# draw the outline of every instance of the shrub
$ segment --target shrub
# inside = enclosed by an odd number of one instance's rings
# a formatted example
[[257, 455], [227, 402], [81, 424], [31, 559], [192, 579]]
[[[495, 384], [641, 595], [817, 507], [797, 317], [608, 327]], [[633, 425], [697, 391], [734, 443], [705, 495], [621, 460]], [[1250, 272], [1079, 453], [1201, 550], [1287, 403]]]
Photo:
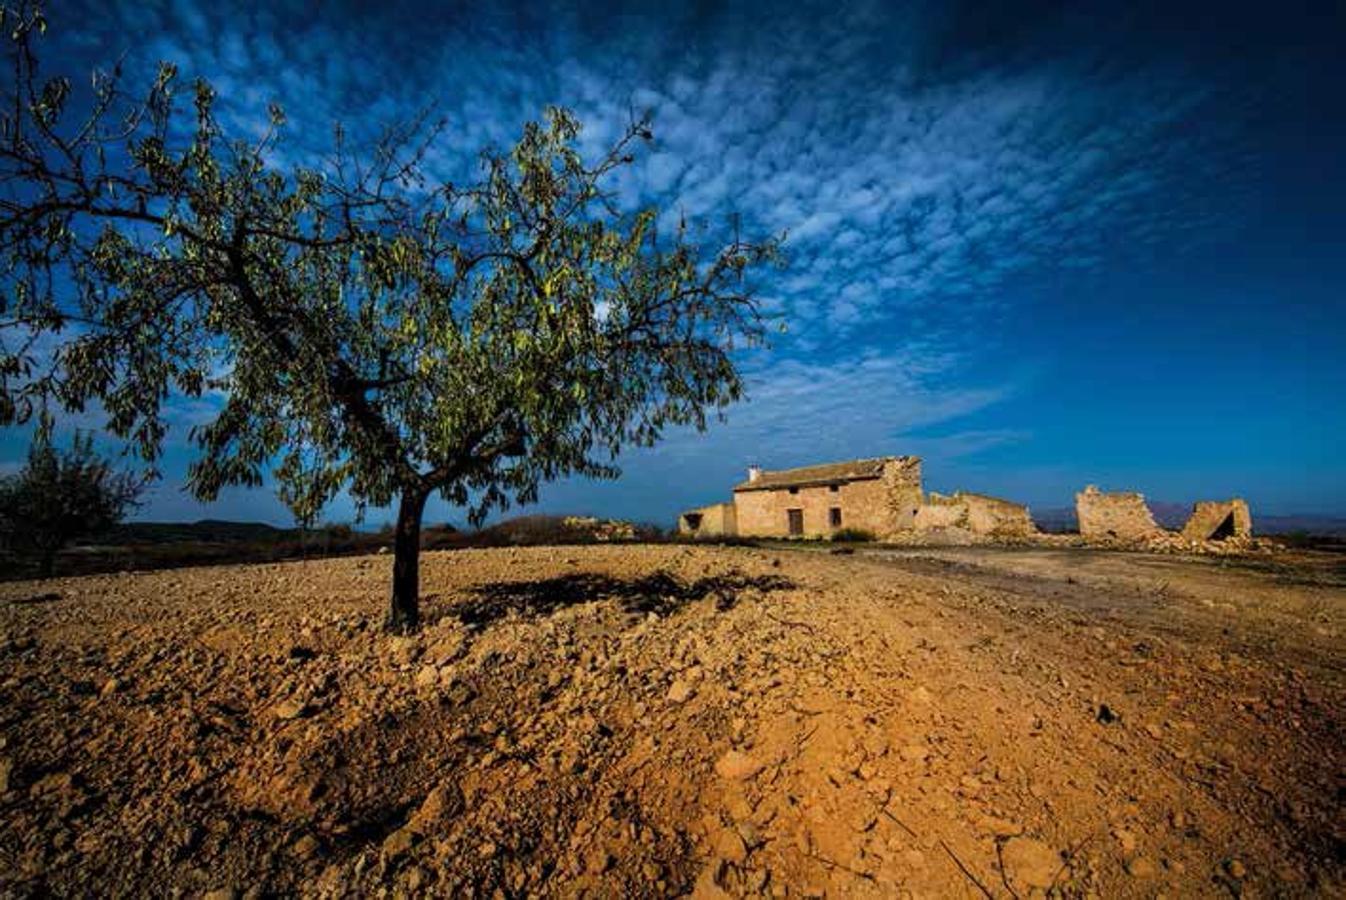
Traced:
[[834, 532], [831, 538], [834, 542], [870, 542], [875, 539], [872, 533], [863, 529], [848, 527]]

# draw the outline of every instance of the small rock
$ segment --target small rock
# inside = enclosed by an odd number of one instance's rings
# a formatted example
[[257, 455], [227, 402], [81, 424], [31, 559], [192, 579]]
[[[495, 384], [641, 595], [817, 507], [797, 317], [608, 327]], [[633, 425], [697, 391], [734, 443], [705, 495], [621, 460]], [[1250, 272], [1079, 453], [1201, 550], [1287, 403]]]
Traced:
[[440, 822], [461, 812], [464, 806], [464, 800], [462, 792], [454, 783], [444, 782], [432, 789], [426, 796], [420, 807], [409, 821], [408, 826], [419, 833], [428, 833]]
[[305, 860], [312, 858], [319, 850], [321, 845], [319, 840], [315, 836], [310, 834], [306, 834], [298, 839], [290, 848], [292, 854], [296, 859]]
[[275, 717], [282, 720], [291, 720], [309, 717], [316, 711], [313, 706], [298, 698], [292, 698], [281, 702], [272, 708], [272, 712]]
[[705, 900], [726, 900], [732, 896], [720, 885], [726, 868], [726, 861], [718, 857], [709, 861], [699, 875], [693, 888], [691, 896]]
[[714, 843], [714, 851], [724, 859], [732, 863], [739, 864], [743, 863], [747, 857], [748, 849], [740, 834], [735, 830], [727, 828], [721, 830], [716, 837]]
[[1107, 725], [1115, 722], [1120, 721], [1121, 716], [1113, 710], [1106, 704], [1100, 704], [1096, 714], [1096, 718], [1099, 723]]
[[1232, 858], [1226, 862], [1225, 868], [1230, 877], [1240, 880], [1246, 877], [1247, 871], [1245, 866], [1238, 858]]
[[1024, 886], [1046, 889], [1052, 886], [1061, 867], [1061, 859], [1059, 854], [1043, 842], [1028, 837], [1015, 837], [1006, 842], [1003, 848], [1003, 859], [1009, 877]]
[[434, 686], [438, 683], [440, 675], [438, 668], [432, 665], [427, 665], [419, 669], [414, 680], [416, 686], [420, 688], [426, 688]]
[[683, 703], [695, 695], [695, 687], [680, 679], [673, 682], [668, 691], [666, 697], [669, 702], [677, 704]]
[[1117, 840], [1123, 854], [1128, 856], [1136, 852], [1137, 842], [1134, 834], [1128, 830], [1122, 829], [1116, 829], [1113, 833]]
[[730, 750], [721, 757], [715, 764], [715, 770], [721, 777], [730, 780], [746, 780], [755, 776], [763, 769], [762, 764], [751, 756], [736, 750]]
[[30, 789], [30, 795], [34, 797], [69, 792], [73, 786], [73, 776], [66, 772], [58, 772], [47, 775], [33, 784]]
[[923, 745], [912, 744], [902, 747], [899, 752], [902, 759], [908, 762], [923, 761], [929, 757], [929, 749]]
[[1139, 878], [1146, 878], [1153, 877], [1156, 873], [1156, 866], [1146, 857], [1140, 856], [1129, 860], [1126, 864], [1126, 870], [1131, 876]]
[[240, 895], [237, 889], [230, 887], [221, 887], [205, 892], [202, 896], [202, 900], [238, 900]]
[[615, 864], [616, 859], [611, 852], [604, 848], [598, 848], [592, 852], [587, 861], [587, 867], [589, 872], [595, 874], [602, 874], [608, 871]]
[[102, 686], [100, 690], [100, 696], [106, 697], [120, 690], [121, 686], [121, 682], [117, 678], [113, 677], [108, 679]]
[[416, 833], [410, 828], [405, 827], [393, 832], [386, 837], [382, 846], [384, 856], [388, 859], [396, 859], [406, 854], [415, 843]]

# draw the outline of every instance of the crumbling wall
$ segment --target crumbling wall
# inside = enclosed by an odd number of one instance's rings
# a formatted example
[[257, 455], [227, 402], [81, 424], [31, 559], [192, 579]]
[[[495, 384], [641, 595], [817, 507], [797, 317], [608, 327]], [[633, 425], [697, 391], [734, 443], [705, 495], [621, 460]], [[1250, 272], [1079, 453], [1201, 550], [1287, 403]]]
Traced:
[[973, 533], [1001, 536], [1021, 536], [1036, 533], [1036, 528], [1026, 506], [1003, 499], [977, 494], [959, 492], [956, 496], [960, 498], [968, 510], [968, 524]]
[[917, 531], [924, 532], [934, 531], [957, 527], [966, 527], [967, 507], [956, 498], [932, 491], [918, 510], [914, 518], [914, 526]]
[[1241, 497], [1223, 501], [1199, 501], [1193, 506], [1193, 511], [1182, 531], [1183, 538], [1196, 541], [1221, 540], [1233, 537], [1252, 537], [1251, 515], [1247, 504]]
[[884, 526], [874, 530], [879, 535], [913, 529], [923, 498], [921, 460], [917, 457], [901, 457], [890, 459], [885, 463], [881, 479], [886, 495], [887, 519]]
[[950, 497], [931, 491], [915, 516], [915, 529], [924, 532], [958, 528], [982, 535], [1005, 536], [1020, 536], [1035, 533], [1036, 529], [1026, 506], [1009, 501], [980, 494], [958, 492]]
[[678, 532], [686, 536], [701, 537], [710, 537], [731, 536], [737, 534], [735, 505], [731, 502], [725, 502], [691, 510], [680, 515], [678, 521]]
[[1080, 535], [1086, 539], [1107, 540], [1142, 540], [1162, 533], [1142, 495], [1134, 492], [1102, 492], [1096, 485], [1090, 485], [1076, 495], [1076, 509]]

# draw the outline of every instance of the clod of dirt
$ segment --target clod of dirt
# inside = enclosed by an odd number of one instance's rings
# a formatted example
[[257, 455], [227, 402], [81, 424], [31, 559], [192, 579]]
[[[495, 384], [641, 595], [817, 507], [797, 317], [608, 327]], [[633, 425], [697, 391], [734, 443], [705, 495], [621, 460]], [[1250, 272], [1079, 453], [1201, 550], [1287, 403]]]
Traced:
[[716, 771], [722, 778], [739, 781], [746, 780], [755, 776], [764, 768], [760, 762], [751, 756], [736, 750], [730, 750], [719, 759], [715, 766]]
[[1006, 842], [1003, 848], [1002, 857], [1006, 876], [1010, 881], [1024, 888], [1035, 888], [1046, 889], [1052, 886], [1062, 869], [1062, 861], [1060, 855], [1045, 843], [1029, 837], [1015, 837]]
[[667, 692], [666, 699], [670, 702], [676, 704], [684, 703], [694, 695], [695, 689], [690, 684], [680, 679], [674, 681]]

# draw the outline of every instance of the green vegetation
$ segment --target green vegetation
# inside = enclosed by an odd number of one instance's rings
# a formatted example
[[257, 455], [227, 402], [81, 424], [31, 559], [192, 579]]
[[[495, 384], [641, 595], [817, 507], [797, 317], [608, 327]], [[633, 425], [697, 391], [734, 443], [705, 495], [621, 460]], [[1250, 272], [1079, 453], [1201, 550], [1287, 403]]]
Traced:
[[24, 559], [36, 560], [40, 577], [51, 577], [58, 550], [75, 540], [107, 530], [136, 505], [145, 484], [128, 473], [120, 473], [94, 451], [91, 436], [77, 433], [69, 450], [59, 450], [43, 439], [31, 447], [26, 464], [18, 474], [0, 480], [0, 545]]

